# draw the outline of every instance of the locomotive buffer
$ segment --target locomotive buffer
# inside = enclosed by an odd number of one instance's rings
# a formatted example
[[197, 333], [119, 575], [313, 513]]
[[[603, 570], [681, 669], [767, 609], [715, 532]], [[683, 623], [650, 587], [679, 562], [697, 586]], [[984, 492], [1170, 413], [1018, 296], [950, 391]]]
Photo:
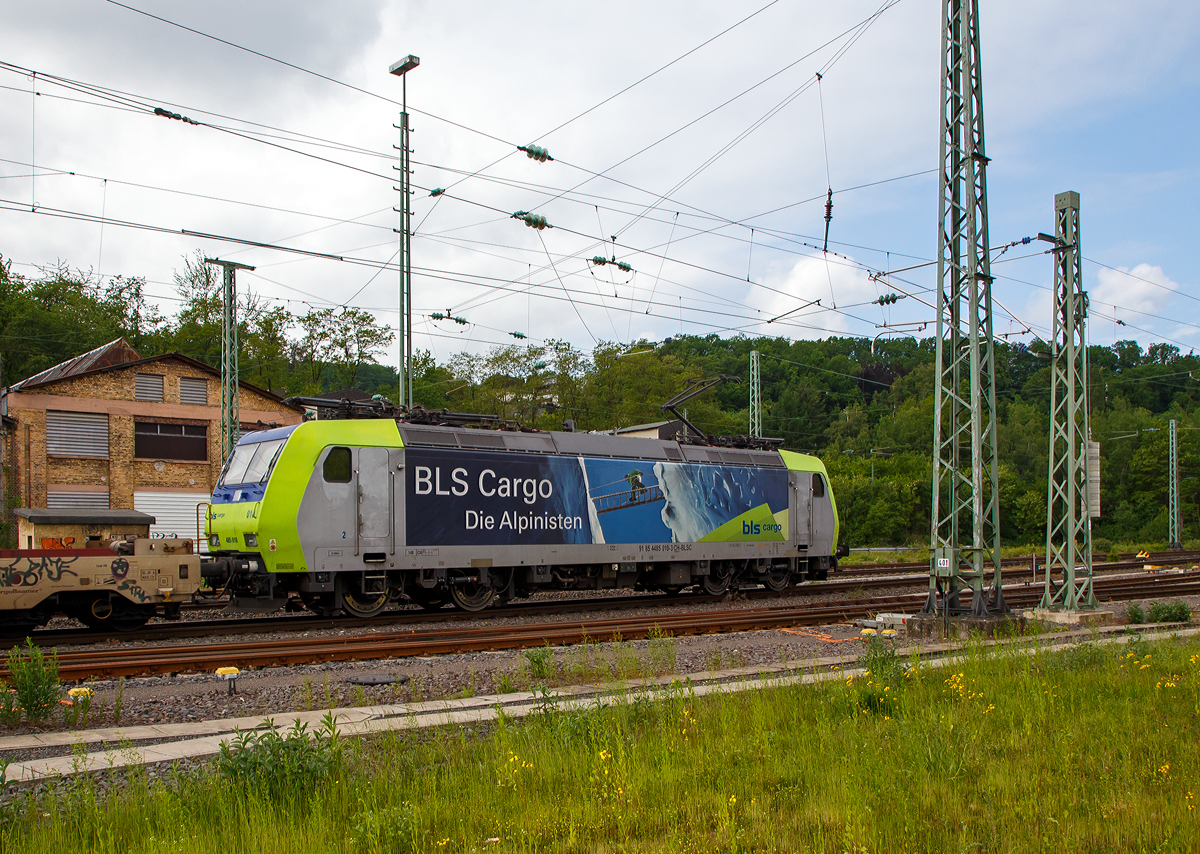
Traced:
[[642, 471], [635, 469], [625, 478], [630, 486], [630, 490], [594, 497], [592, 500], [598, 515], [623, 509], [666, 500], [659, 485], [645, 486], [641, 480]]

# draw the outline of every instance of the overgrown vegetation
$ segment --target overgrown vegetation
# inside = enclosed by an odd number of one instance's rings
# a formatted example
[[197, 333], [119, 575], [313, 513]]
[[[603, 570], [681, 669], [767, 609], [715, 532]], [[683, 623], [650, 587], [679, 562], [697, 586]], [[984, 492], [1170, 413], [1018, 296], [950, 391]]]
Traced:
[[1130, 604], [1127, 609], [1127, 617], [1130, 623], [1136, 624], [1157, 623], [1187, 623], [1191, 621], [1191, 610], [1187, 603], [1181, 600], [1167, 603], [1159, 602], [1152, 603], [1148, 609], [1144, 609], [1137, 603]]
[[24, 647], [14, 646], [7, 655], [8, 681], [11, 686], [0, 683], [0, 690], [5, 690], [5, 697], [0, 710], [0, 720], [11, 727], [19, 723], [22, 715], [28, 722], [36, 724], [45, 721], [59, 708], [59, 701], [62, 691], [58, 675], [58, 665], [56, 649], [47, 654], [28, 637]]
[[[415, 353], [414, 401], [429, 407], [499, 414], [542, 428], [560, 428], [568, 417], [582, 430], [604, 430], [661, 420], [660, 404], [697, 378], [719, 374], [747, 376], [750, 350], [761, 351], [764, 431], [784, 439], [784, 448], [821, 454], [833, 478], [845, 542], [855, 546], [928, 542], [934, 341], [903, 338], [872, 342], [868, 338], [789, 339], [681, 335], [661, 342], [600, 342], [589, 355], [562, 341], [496, 347], [484, 354], [457, 353], [440, 362], [430, 352]], [[1119, 341], [1111, 347], [1091, 346], [1092, 430], [1102, 452], [1102, 516], [1095, 522], [1096, 552], [1102, 555], [1123, 543], [1163, 544], [1167, 537], [1167, 420], [1179, 421], [1183, 539], [1200, 540], [1200, 480], [1187, 476], [1200, 470], [1200, 382], [1200, 357], [1160, 343], [1144, 350], [1134, 341]], [[0, 262], [0, 346], [9, 383], [123, 335], [145, 356], [176, 350], [216, 366], [219, 359], [219, 276], [197, 256], [188, 256], [174, 281], [183, 305], [173, 318], [157, 314], [139, 278], [96, 279], [63, 266], [27, 279]], [[390, 332], [362, 310], [313, 309], [297, 316], [246, 291], [240, 310], [243, 379], [279, 393], [310, 393], [350, 387], [394, 397], [396, 370], [375, 363], [392, 340]], [[1045, 524], [1049, 370], [1042, 343], [996, 346], [1001, 536], [1009, 546], [1042, 542]], [[689, 403], [689, 418], [716, 434], [748, 432], [747, 387], [727, 384]]]
[[678, 681], [655, 701], [640, 693], [614, 696], [609, 705], [572, 710], [547, 689], [535, 714], [519, 722], [502, 717], [487, 729], [458, 727], [384, 734], [342, 753], [319, 740], [284, 757], [291, 734], [256, 736], [213, 770], [188, 777], [137, 774], [124, 790], [100, 790], [85, 778], [11, 803], [3, 814], [0, 847], [7, 852], [114, 851], [264, 852], [612, 851], [1140, 851], [1191, 852], [1200, 847], [1195, 768], [1200, 767], [1200, 643], [1192, 641], [1137, 642], [1124, 645], [1087, 644], [1062, 653], [1021, 645], [994, 654], [978, 646], [941, 669], [900, 661], [882, 640], [863, 659], [871, 675], [841, 676], [822, 683], [701, 697]]

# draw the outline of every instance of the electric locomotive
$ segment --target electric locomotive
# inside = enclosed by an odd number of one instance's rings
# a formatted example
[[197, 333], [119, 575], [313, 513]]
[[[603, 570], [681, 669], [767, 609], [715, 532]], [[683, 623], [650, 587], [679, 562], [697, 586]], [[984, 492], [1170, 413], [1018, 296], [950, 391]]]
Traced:
[[675, 592], [692, 587], [717, 596], [737, 586], [760, 585], [776, 592], [803, 579], [824, 579], [839, 555], [837, 509], [825, 468], [817, 457], [775, 449], [771, 440], [653, 439], [576, 432], [533, 430], [495, 417], [394, 407], [386, 401], [355, 402], [300, 399], [320, 409], [316, 421], [246, 434], [236, 445], [214, 491], [205, 522], [210, 555], [202, 571], [213, 587], [226, 589], [237, 607], [265, 611], [299, 603], [317, 613], [370, 617], [402, 598], [432, 609], [448, 603], [472, 612], [541, 590], [627, 588]]

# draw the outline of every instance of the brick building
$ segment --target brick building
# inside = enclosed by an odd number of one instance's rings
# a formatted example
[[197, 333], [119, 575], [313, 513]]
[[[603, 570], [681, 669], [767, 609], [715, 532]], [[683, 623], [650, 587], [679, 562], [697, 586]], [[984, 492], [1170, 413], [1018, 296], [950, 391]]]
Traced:
[[[219, 371], [177, 352], [144, 359], [122, 338], [23, 380], [7, 389], [4, 413], [12, 422], [7, 458], [11, 480], [9, 487], [22, 507], [59, 509], [84, 507], [139, 510], [158, 518], [150, 533], [196, 536], [196, 506], [209, 498], [220, 473], [221, 388]], [[243, 433], [271, 423], [278, 425], [300, 423], [303, 412], [284, 404], [279, 397], [243, 382], [238, 393]]]

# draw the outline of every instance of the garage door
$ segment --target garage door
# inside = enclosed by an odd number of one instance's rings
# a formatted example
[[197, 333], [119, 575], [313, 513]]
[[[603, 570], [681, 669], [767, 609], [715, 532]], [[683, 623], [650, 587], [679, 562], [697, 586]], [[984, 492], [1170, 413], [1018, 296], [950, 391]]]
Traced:
[[[208, 501], [210, 496], [202, 492], [191, 493], [169, 492], [134, 492], [134, 509], [155, 516], [156, 522], [150, 528], [150, 535], [154, 537], [175, 536], [197, 539], [197, 505]], [[203, 536], [202, 529], [199, 536]]]

